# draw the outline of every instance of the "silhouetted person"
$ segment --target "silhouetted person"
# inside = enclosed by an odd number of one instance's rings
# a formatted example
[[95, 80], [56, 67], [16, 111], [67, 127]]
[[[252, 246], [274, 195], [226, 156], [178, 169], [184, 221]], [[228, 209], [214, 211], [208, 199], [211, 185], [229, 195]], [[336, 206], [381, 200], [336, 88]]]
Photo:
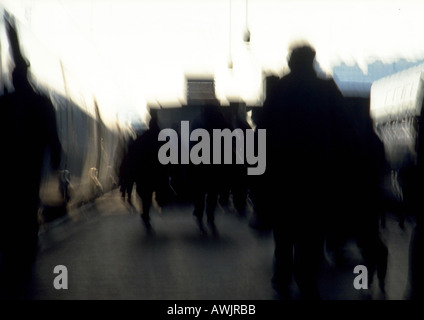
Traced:
[[[213, 234], [217, 234], [215, 222], [215, 211], [217, 204], [219, 194], [223, 191], [223, 187], [227, 184], [225, 170], [225, 165], [222, 160], [220, 164], [212, 164], [212, 160], [210, 164], [197, 164], [199, 165], [190, 164], [190, 174], [193, 187], [194, 210], [193, 214], [200, 230], [204, 234], [203, 217], [205, 212], [208, 226]], [[200, 117], [193, 124], [191, 130], [201, 128], [207, 130], [211, 139], [211, 146], [212, 146], [213, 129], [224, 129], [229, 127], [221, 111], [218, 103], [212, 102], [202, 106], [203, 111]], [[211, 147], [210, 153], [210, 160], [213, 159], [213, 148]], [[221, 155], [223, 158], [224, 152], [222, 147]]]
[[380, 236], [380, 224], [379, 222], [385, 208], [383, 204], [384, 196], [383, 192], [384, 176], [386, 173], [387, 162], [386, 164], [384, 145], [372, 128], [372, 123], [370, 118], [360, 143], [360, 149], [357, 153], [355, 167], [359, 169], [353, 172], [357, 182], [352, 184], [356, 189], [356, 196], [350, 203], [351, 209], [355, 210], [350, 218], [354, 227], [354, 234], [358, 245], [362, 252], [365, 264], [368, 269], [370, 283], [376, 271], [379, 287], [384, 294], [385, 292], [385, 279], [387, 271], [388, 250]]
[[129, 170], [128, 175], [133, 178], [136, 185], [136, 191], [142, 202], [142, 210], [141, 217], [147, 229], [151, 231], [150, 214], [150, 210], [152, 203], [152, 196], [156, 190], [156, 199], [159, 204], [163, 204], [160, 198], [164, 185], [168, 183], [167, 167], [159, 163], [158, 156], [158, 152], [162, 142], [158, 142], [158, 136], [160, 131], [157, 116], [152, 114], [149, 124], [149, 129], [137, 137], [133, 144], [129, 147], [128, 154], [128, 164]]
[[[236, 148], [233, 142], [233, 161], [229, 171], [231, 192], [233, 199], [234, 206], [240, 216], [246, 216], [246, 211], [247, 197], [249, 189], [248, 183], [247, 167], [243, 164], [237, 164], [236, 161], [237, 158], [244, 158], [244, 154], [240, 153]], [[246, 130], [252, 129], [246, 119], [245, 109], [243, 109], [243, 105], [235, 104], [232, 109], [231, 129], [241, 129], [244, 135], [246, 134]]]
[[71, 197], [71, 192], [72, 188], [71, 183], [71, 175], [69, 171], [67, 170], [63, 170], [60, 172], [59, 179], [59, 190], [63, 200], [64, 204], [66, 204], [70, 201]]
[[15, 65], [12, 75], [14, 92], [5, 94], [0, 100], [2, 117], [1, 134], [3, 138], [2, 150], [3, 170], [8, 173], [3, 177], [2, 182], [5, 187], [1, 194], [3, 206], [0, 229], [0, 244], [3, 255], [1, 269], [1, 288], [5, 297], [17, 298], [20, 294], [19, 290], [28, 278], [31, 267], [36, 255], [39, 229], [38, 216], [40, 182], [45, 156], [45, 151], [49, 148], [50, 162], [54, 170], [59, 168], [61, 152], [61, 146], [58, 138], [55, 114], [55, 110], [49, 99], [35, 92], [27, 78], [28, 66], [20, 51], [18, 39], [14, 24], [5, 19], [6, 29]]
[[133, 188], [134, 184], [134, 178], [131, 173], [130, 166], [129, 150], [134, 142], [131, 138], [125, 151], [119, 168], [119, 184], [122, 200], [127, 203], [133, 208], [132, 197]]
[[[272, 223], [271, 219], [272, 213], [268, 205], [268, 191], [266, 186], [268, 185], [267, 179], [268, 175], [266, 170], [263, 175], [253, 175], [248, 177], [249, 193], [249, 198], [253, 206], [253, 214], [250, 219], [249, 224], [250, 227], [258, 231], [263, 231], [268, 232], [272, 229], [271, 227]], [[254, 132], [255, 134], [255, 141], [257, 141], [258, 132], [256, 129], [262, 124], [263, 108], [252, 108], [252, 116], [251, 118], [256, 128]], [[272, 91], [269, 85], [267, 85], [267, 91], [266, 96], [269, 97]], [[273, 84], [278, 83], [278, 78], [273, 77], [271, 83]], [[258, 154], [257, 143], [255, 146], [255, 154]]]
[[[412, 187], [414, 194], [410, 204], [413, 216], [415, 217], [416, 223], [413, 230], [410, 242], [409, 255], [409, 271], [408, 278], [409, 283], [407, 297], [413, 300], [424, 300], [424, 277], [423, 273], [424, 263], [424, 234], [423, 201], [422, 195], [420, 195], [424, 186], [423, 181], [424, 183], [424, 108], [421, 108], [421, 113], [419, 118], [417, 143], [416, 144], [417, 157], [416, 174]], [[424, 106], [424, 100], [421, 105]]]
[[267, 168], [264, 188], [268, 196], [267, 209], [271, 214], [275, 242], [274, 271], [272, 282], [274, 288], [283, 295], [288, 295], [292, 273], [305, 299], [320, 299], [317, 283], [317, 278], [323, 251], [324, 228], [331, 206], [333, 185], [332, 181], [333, 141], [339, 122], [344, 120], [339, 110], [342, 106], [342, 96], [333, 80], [318, 79], [313, 66], [315, 51], [311, 46], [296, 46], [291, 52], [288, 61], [290, 73], [280, 79], [264, 102], [263, 113], [258, 128], [267, 129]]

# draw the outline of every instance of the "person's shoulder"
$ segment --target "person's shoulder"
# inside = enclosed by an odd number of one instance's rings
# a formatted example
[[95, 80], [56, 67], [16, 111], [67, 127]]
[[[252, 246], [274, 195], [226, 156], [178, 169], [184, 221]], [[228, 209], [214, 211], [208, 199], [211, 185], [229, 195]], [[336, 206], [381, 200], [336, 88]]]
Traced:
[[273, 86], [272, 90], [270, 90], [268, 95], [266, 99], [271, 100], [278, 99], [281, 93], [285, 91], [288, 87], [292, 81], [292, 80], [289, 73], [288, 75], [286, 75], [277, 80]]
[[277, 80], [275, 86], [276, 88], [287, 85], [287, 84], [292, 82], [294, 77], [292, 73], [288, 73]]
[[148, 144], [153, 140], [151, 139], [156, 139], [157, 141], [158, 137], [159, 131], [148, 129], [139, 135], [137, 137], [133, 143], [132, 145], [136, 147], [138, 146], [142, 146]]
[[137, 145], [141, 143], [145, 140], [147, 135], [148, 135], [148, 130], [145, 131], [137, 136], [132, 145]]
[[31, 98], [35, 105], [36, 104], [39, 108], [43, 108], [45, 110], [51, 111], [55, 111], [55, 108], [51, 99], [51, 98], [44, 93], [36, 91], [33, 91], [31, 95]]
[[342, 94], [337, 84], [334, 79], [330, 77], [328, 78], [319, 78], [318, 76], [317, 80], [322, 88], [323, 89], [329, 93], [336, 94], [334, 95], [342, 96]]
[[337, 88], [337, 85], [334, 79], [335, 78], [329, 77], [324, 77], [326, 78], [320, 77], [316, 77], [317, 81], [321, 83], [321, 84], [329, 87], [333, 87]]

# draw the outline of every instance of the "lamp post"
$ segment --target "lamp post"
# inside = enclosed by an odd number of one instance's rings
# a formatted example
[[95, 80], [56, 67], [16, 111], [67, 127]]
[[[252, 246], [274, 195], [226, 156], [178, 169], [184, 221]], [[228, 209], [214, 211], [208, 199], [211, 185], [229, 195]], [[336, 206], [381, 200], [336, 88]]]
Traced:
[[250, 32], [248, 26], [248, 0], [245, 0], [245, 27], [246, 27], [243, 38], [244, 42], [246, 42], [246, 44], [249, 44], [250, 42]]
[[233, 68], [232, 53], [232, 17], [231, 19], [232, 13], [232, 0], [229, 0], [229, 56], [228, 65], [228, 69], [232, 69]]

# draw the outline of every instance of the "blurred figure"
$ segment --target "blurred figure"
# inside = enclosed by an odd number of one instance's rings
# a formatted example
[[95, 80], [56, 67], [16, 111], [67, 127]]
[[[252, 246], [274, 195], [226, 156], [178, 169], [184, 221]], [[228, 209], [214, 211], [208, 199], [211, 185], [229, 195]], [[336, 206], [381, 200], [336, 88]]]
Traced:
[[[352, 127], [351, 131], [346, 131], [334, 140], [334, 151], [337, 161], [334, 165], [336, 174], [333, 180], [338, 188], [333, 193], [335, 208], [339, 209], [333, 211], [326, 227], [326, 250], [328, 261], [331, 266], [345, 268], [352, 261], [346, 246], [352, 240], [359, 248], [362, 255], [363, 263], [368, 269], [369, 279], [369, 286], [371, 286], [375, 273], [377, 275], [379, 288], [384, 296], [385, 290], [385, 280], [387, 269], [388, 250], [381, 238], [380, 231], [380, 220], [387, 208], [386, 202], [387, 196], [385, 185], [385, 178], [389, 170], [384, 145], [375, 132], [372, 120], [369, 113], [369, 102], [357, 101], [346, 99], [344, 108], [350, 115], [349, 123]], [[359, 108], [363, 108], [367, 113], [362, 113], [360, 118], [355, 118]]]
[[38, 216], [40, 181], [45, 158], [45, 151], [49, 148], [50, 162], [54, 169], [58, 169], [60, 164], [61, 146], [58, 137], [55, 110], [49, 99], [35, 92], [28, 79], [28, 64], [20, 52], [18, 37], [13, 19], [5, 18], [6, 29], [15, 66], [12, 75], [13, 84], [15, 91], [11, 93], [7, 93], [1, 98], [0, 105], [3, 122], [1, 128], [1, 134], [3, 138], [3, 169], [10, 173], [3, 177], [3, 188], [1, 194], [1, 204], [9, 209], [4, 210], [1, 218], [0, 243], [2, 254], [0, 287], [4, 298], [17, 298], [21, 297], [23, 287], [28, 279], [33, 261], [36, 257], [39, 227]]
[[134, 206], [132, 202], [132, 196], [134, 181], [134, 177], [132, 177], [129, 168], [129, 163], [130, 159], [129, 158], [128, 151], [134, 142], [134, 140], [130, 138], [130, 141], [128, 142], [128, 146], [125, 151], [119, 168], [119, 184], [121, 196], [123, 201], [128, 203], [133, 210]]
[[67, 170], [61, 170], [59, 173], [59, 190], [62, 197], [64, 203], [66, 204], [70, 201], [71, 197], [72, 188], [71, 179], [71, 173]]
[[[272, 213], [267, 206], [268, 204], [268, 188], [263, 186], [267, 186], [268, 168], [263, 175], [254, 175], [248, 177], [249, 193], [249, 198], [254, 210], [249, 222], [249, 227], [260, 233], [269, 233], [272, 229]], [[252, 111], [252, 118], [255, 128], [255, 139], [257, 140], [258, 133], [257, 128], [262, 122], [263, 108], [254, 108]], [[271, 91], [267, 84], [267, 89], [266, 96], [269, 97]], [[277, 82], [279, 78], [274, 78], [273, 82]], [[255, 154], [258, 154], [258, 148], [255, 149]]]
[[387, 169], [387, 164], [385, 156], [385, 151], [383, 142], [379, 139], [373, 128], [371, 119], [368, 119], [367, 126], [359, 140], [360, 142], [359, 148], [356, 153], [356, 157], [352, 157], [355, 161], [350, 170], [352, 171], [351, 185], [353, 189], [351, 193], [351, 201], [349, 201], [350, 219], [351, 227], [358, 246], [361, 250], [364, 261], [368, 269], [370, 282], [371, 286], [374, 274], [377, 274], [378, 284], [381, 291], [385, 295], [385, 279], [387, 271], [388, 253], [387, 247], [382, 240], [380, 234], [380, 218], [383, 214], [385, 209], [384, 202], [384, 180]]
[[261, 209], [271, 215], [275, 244], [273, 288], [284, 297], [290, 297], [289, 285], [293, 274], [304, 299], [320, 299], [317, 281], [317, 276], [322, 258], [324, 233], [328, 213], [332, 210], [331, 206], [333, 186], [332, 162], [335, 161], [332, 150], [333, 137], [338, 135], [337, 128], [342, 127], [344, 119], [341, 113], [342, 96], [333, 80], [324, 80], [318, 78], [314, 69], [315, 50], [310, 45], [300, 45], [293, 48], [288, 59], [290, 73], [279, 80], [264, 102], [263, 114], [256, 128], [267, 129], [267, 166], [262, 187], [267, 196], [266, 208]]
[[[194, 210], [193, 214], [201, 232], [205, 233], [203, 222], [204, 213], [206, 213], [207, 223], [213, 235], [217, 235], [217, 231], [215, 223], [215, 211], [217, 204], [219, 195], [227, 184], [226, 180], [225, 167], [222, 159], [221, 164], [197, 164], [199, 165], [190, 164], [190, 174], [193, 187]], [[210, 102], [202, 106], [203, 111], [200, 117], [193, 124], [191, 130], [201, 128], [206, 130], [212, 138], [214, 129], [224, 129], [229, 127], [223, 115], [217, 102]], [[210, 159], [213, 159], [213, 150], [211, 150]], [[223, 148], [221, 152], [222, 158], [224, 155]]]
[[[233, 146], [234, 150], [234, 157], [232, 164], [230, 168], [230, 186], [233, 199], [234, 206], [240, 216], [245, 216], [246, 214], [247, 197], [249, 189], [248, 186], [248, 182], [247, 167], [243, 164], [236, 164], [236, 157], [242, 158], [244, 159], [245, 155], [240, 153]], [[247, 129], [252, 129], [246, 119], [246, 114], [245, 105], [237, 104], [233, 105], [230, 105], [232, 114], [231, 129], [241, 129], [245, 135]]]
[[101, 183], [98, 178], [99, 176], [99, 172], [97, 168], [93, 167], [89, 169], [89, 178], [92, 191], [92, 193], [96, 198], [104, 195], [103, 187]]
[[424, 225], [422, 200], [422, 196], [419, 195], [420, 191], [423, 190], [424, 174], [424, 116], [424, 109], [423, 107], [419, 118], [417, 143], [416, 144], [417, 158], [416, 175], [413, 186], [414, 194], [413, 199], [411, 199], [411, 208], [413, 216], [415, 217], [416, 223], [411, 236], [409, 252], [409, 262], [408, 287], [407, 298], [414, 300], [424, 300], [424, 277], [423, 273], [424, 261], [424, 240], [423, 233]]
[[147, 230], [151, 232], [152, 228], [150, 221], [150, 210], [152, 203], [153, 192], [156, 192], [156, 200], [160, 207], [165, 203], [161, 197], [165, 188], [168, 183], [167, 167], [159, 163], [158, 156], [158, 152], [162, 143], [158, 141], [158, 136], [160, 131], [157, 116], [156, 114], [152, 114], [149, 124], [149, 129], [137, 137], [133, 144], [129, 147], [128, 154], [126, 174], [128, 178], [127, 183], [135, 182], [136, 186], [136, 191], [142, 202], [142, 209], [141, 218]]

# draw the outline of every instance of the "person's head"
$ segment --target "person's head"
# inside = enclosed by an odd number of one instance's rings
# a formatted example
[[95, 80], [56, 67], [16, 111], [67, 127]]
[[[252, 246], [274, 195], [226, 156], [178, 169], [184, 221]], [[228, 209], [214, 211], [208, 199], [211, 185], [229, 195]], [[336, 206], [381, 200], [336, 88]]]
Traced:
[[29, 89], [31, 87], [28, 81], [28, 71], [30, 64], [28, 60], [24, 56], [21, 51], [20, 46], [18, 34], [14, 17], [9, 15], [10, 14], [6, 11], [4, 15], [4, 20], [9, 43], [10, 47], [9, 49], [14, 62], [14, 67], [12, 73], [12, 77], [13, 85], [16, 91], [23, 91]]
[[307, 44], [303, 45], [299, 45], [292, 48], [288, 58], [288, 64], [291, 71], [295, 73], [298, 72], [311, 71], [315, 71], [313, 66], [316, 53], [314, 48]]

